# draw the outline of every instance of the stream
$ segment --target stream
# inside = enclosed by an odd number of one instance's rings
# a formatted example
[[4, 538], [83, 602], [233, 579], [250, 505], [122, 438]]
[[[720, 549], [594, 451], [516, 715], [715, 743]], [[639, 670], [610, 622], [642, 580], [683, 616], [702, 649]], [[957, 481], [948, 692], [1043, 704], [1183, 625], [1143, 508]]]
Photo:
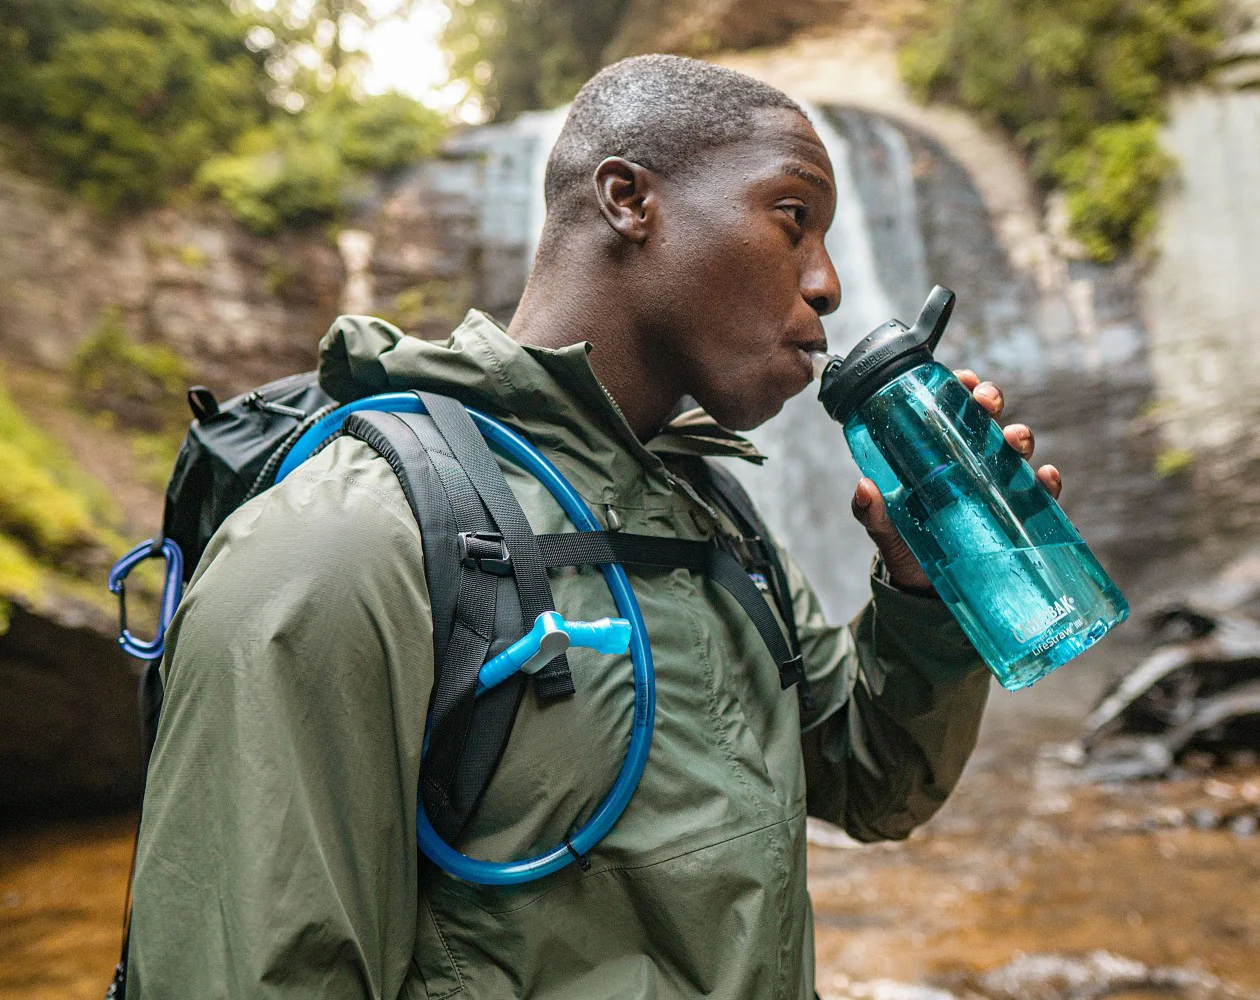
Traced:
[[[1260, 801], [1260, 768], [1254, 759], [1178, 780], [1110, 786], [1061, 785], [1044, 755], [1046, 748], [1073, 737], [1102, 686], [1138, 652], [1121, 639], [1113, 639], [1023, 693], [1011, 695], [994, 686], [979, 747], [953, 797], [934, 819], [901, 844], [856, 845], [828, 826], [813, 831], [809, 862], [815, 917], [819, 993], [824, 1000], [1086, 1000], [1098, 997], [1260, 1000], [1260, 836], [1251, 820]], [[0, 1000], [100, 1000], [116, 958], [134, 818], [126, 815], [7, 830], [0, 839]]]

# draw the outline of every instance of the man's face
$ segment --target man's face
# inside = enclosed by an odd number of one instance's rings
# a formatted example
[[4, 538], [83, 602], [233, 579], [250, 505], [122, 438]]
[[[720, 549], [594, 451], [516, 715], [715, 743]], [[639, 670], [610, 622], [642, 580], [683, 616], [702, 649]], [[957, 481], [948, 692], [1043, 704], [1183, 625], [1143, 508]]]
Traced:
[[683, 389], [721, 423], [736, 430], [754, 428], [777, 413], [789, 398], [804, 389], [812, 379], [808, 352], [826, 349], [821, 317], [839, 306], [840, 286], [823, 241], [836, 207], [834, 175], [827, 153], [808, 121], [786, 108], [759, 111], [755, 137], [704, 152], [705, 161], [686, 177], [662, 181], [656, 233], [646, 246], [660, 323], [656, 345], [677, 366]]

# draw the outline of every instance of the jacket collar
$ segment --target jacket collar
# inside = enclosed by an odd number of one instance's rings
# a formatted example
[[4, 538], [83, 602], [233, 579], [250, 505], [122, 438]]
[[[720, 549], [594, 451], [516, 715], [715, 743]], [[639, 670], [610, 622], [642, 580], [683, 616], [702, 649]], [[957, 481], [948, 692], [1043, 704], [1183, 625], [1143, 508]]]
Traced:
[[426, 390], [445, 393], [517, 427], [543, 448], [566, 455], [565, 471], [588, 499], [611, 503], [611, 496], [591, 497], [591, 491], [608, 494], [600, 485], [633, 478], [635, 464], [646, 477], [647, 492], [670, 492], [663, 459], [687, 456], [728, 456], [760, 463], [764, 458], [749, 441], [722, 427], [700, 408], [680, 414], [646, 445], [638, 439], [592, 369], [588, 357], [594, 346], [587, 341], [554, 350], [518, 344], [488, 315], [472, 309], [444, 344], [408, 336], [386, 321], [369, 317], [341, 316], [332, 325], [320, 345], [320, 386], [341, 403], [385, 391]]

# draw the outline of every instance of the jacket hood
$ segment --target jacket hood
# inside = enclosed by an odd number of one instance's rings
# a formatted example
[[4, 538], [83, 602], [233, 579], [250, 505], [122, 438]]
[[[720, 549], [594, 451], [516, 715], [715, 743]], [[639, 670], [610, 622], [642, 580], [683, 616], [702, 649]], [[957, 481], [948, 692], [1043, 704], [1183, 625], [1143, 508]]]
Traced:
[[411, 337], [383, 319], [361, 316], [341, 316], [334, 322], [320, 344], [319, 380], [322, 388], [340, 403], [387, 391], [425, 390], [444, 393], [522, 429], [540, 445], [558, 447], [566, 442], [593, 457], [616, 445], [653, 470], [665, 456], [739, 457], [759, 464], [765, 459], [749, 441], [721, 426], [699, 407], [679, 415], [646, 445], [637, 438], [592, 369], [588, 357], [594, 346], [587, 341], [555, 350], [518, 344], [488, 315], [473, 309], [444, 343]]

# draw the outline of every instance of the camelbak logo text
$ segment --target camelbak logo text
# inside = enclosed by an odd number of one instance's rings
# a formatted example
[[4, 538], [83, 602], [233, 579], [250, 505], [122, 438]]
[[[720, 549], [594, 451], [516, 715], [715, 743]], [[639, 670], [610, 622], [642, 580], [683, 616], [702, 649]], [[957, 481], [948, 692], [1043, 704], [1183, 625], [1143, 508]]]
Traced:
[[1040, 634], [1051, 626], [1065, 618], [1075, 610], [1075, 600], [1065, 595], [1048, 607], [1039, 612], [1014, 629], [1016, 638], [1021, 641], [1026, 641]]

